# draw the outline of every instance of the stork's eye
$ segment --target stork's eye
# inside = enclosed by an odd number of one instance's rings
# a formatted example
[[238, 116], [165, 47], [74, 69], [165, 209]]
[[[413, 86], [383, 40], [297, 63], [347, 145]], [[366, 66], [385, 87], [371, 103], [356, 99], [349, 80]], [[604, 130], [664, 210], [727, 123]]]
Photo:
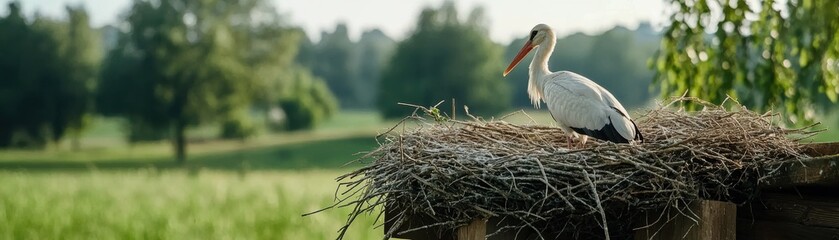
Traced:
[[530, 38], [528, 38], [532, 41], [533, 39], [536, 35], [538, 31], [534, 31], [536, 30], [532, 31], [530, 34]]

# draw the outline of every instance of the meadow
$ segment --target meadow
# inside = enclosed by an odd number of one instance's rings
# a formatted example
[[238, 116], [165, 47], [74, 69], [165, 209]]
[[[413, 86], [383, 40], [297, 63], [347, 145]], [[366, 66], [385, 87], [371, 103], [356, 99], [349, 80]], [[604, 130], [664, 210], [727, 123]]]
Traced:
[[[190, 144], [190, 155], [186, 169], [177, 168], [172, 161], [171, 146], [166, 142], [129, 145], [122, 141], [118, 120], [98, 119], [95, 126], [82, 139], [82, 149], [75, 151], [65, 144], [42, 150], [0, 150], [0, 235], [0, 239], [335, 239], [338, 230], [345, 222], [350, 209], [334, 209], [305, 217], [301, 215], [332, 205], [337, 184], [334, 178], [360, 165], [345, 164], [378, 145], [373, 136], [393, 123], [379, 119], [375, 113], [349, 112], [340, 115], [312, 131], [265, 135], [245, 141], [227, 140], [198, 141]], [[382, 228], [374, 228], [375, 215], [357, 219], [345, 239], [381, 239]], [[211, 134], [209, 129], [198, 129], [191, 132], [194, 139]]]
[[[0, 174], [0, 239], [334, 239], [345, 221], [350, 209], [331, 210], [305, 217], [300, 215], [332, 204], [335, 186], [334, 179], [341, 171], [308, 170], [304, 171], [267, 171], [253, 172], [243, 175], [233, 172], [203, 171], [198, 173], [185, 171], [160, 171], [152, 169], [126, 171], [44, 172], [34, 173], [4, 172]], [[373, 227], [374, 216], [365, 216], [356, 220], [345, 239], [381, 239], [382, 229]]]

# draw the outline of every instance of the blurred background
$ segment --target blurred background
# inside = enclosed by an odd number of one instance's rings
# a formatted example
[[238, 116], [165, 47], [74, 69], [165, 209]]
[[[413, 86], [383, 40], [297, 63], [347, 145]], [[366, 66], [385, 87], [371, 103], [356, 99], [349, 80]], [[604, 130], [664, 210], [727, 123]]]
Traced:
[[[437, 0], [413, 1], [360, 0], [356, 1], [216, 0], [0, 0], [0, 239], [333, 239], [346, 220], [349, 209], [332, 210], [302, 218], [301, 214], [332, 205], [336, 186], [334, 178], [362, 164], [345, 164], [379, 145], [375, 137], [415, 110], [398, 102], [429, 106], [445, 100], [439, 110], [462, 118], [464, 104], [471, 113], [488, 119], [523, 110], [536, 121], [519, 114], [505, 120], [523, 124], [554, 124], [547, 112], [534, 110], [526, 94], [527, 68], [524, 63], [504, 79], [502, 71], [524, 43], [531, 28], [538, 23], [550, 24], [558, 34], [558, 46], [550, 62], [552, 71], [569, 70], [587, 76], [611, 91], [636, 117], [664, 98], [687, 95], [721, 104], [728, 95], [754, 111], [779, 113], [778, 123], [792, 128], [818, 123], [825, 132], [808, 141], [839, 141], [839, 115], [836, 105], [839, 90], [839, 2], [832, 0], [652, 0], [541, 1]], [[370, 216], [356, 221], [347, 239], [381, 238], [382, 231]]]

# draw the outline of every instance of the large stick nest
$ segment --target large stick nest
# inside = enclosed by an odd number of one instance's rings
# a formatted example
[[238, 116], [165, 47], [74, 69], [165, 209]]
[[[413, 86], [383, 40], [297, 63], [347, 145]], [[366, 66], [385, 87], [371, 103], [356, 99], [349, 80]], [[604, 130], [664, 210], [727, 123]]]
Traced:
[[[373, 162], [340, 178], [339, 192], [344, 196], [339, 205], [353, 207], [353, 211], [339, 238], [358, 215], [376, 213], [380, 216], [381, 207], [401, 209], [392, 220], [393, 227], [384, 236], [389, 238], [413, 214], [427, 214], [438, 223], [418, 228], [442, 227], [453, 228], [480, 218], [497, 217], [514, 220], [513, 230], [530, 229], [536, 232], [559, 232], [579, 238], [604, 238], [604, 232], [611, 232], [612, 237], [631, 233], [634, 216], [648, 210], [658, 212], [667, 207], [682, 206], [694, 199], [708, 199], [743, 202], [755, 197], [758, 184], [781, 164], [808, 158], [797, 140], [814, 133], [807, 129], [785, 129], [777, 126], [776, 115], [755, 113], [735, 106], [733, 110], [705, 103], [705, 110], [688, 112], [665, 105], [647, 112], [636, 121], [646, 139], [644, 144], [617, 144], [591, 140], [582, 149], [576, 140], [568, 150], [567, 135], [559, 128], [536, 125], [516, 125], [500, 121], [470, 121], [442, 120], [433, 109], [424, 109], [438, 120], [418, 123], [419, 127], [385, 134], [381, 146], [365, 156]], [[695, 99], [679, 99], [673, 102], [686, 101], [700, 101]], [[540, 238], [555, 237], [540, 234]]]

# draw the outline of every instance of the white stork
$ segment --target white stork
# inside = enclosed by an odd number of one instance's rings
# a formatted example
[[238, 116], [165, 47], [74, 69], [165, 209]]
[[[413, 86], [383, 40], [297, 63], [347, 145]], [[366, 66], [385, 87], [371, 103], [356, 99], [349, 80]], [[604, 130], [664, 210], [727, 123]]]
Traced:
[[548, 68], [548, 60], [554, 49], [556, 42], [556, 38], [551, 28], [544, 24], [538, 24], [531, 30], [529, 38], [504, 72], [504, 77], [535, 47], [536, 52], [529, 69], [528, 94], [534, 107], [539, 108], [540, 100], [545, 102], [553, 118], [561, 129], [568, 133], [568, 137], [579, 137], [583, 146], [587, 140], [587, 136], [618, 143], [642, 142], [643, 138], [635, 123], [631, 119], [624, 108], [611, 93], [591, 80], [578, 74], [568, 71], [551, 72]]

